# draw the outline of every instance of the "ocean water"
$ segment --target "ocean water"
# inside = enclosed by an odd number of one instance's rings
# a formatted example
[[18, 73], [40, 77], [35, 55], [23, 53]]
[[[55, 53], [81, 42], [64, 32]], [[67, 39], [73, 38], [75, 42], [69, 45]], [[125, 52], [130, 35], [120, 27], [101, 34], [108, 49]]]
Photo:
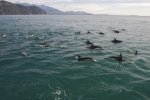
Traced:
[[[51, 16], [47, 15], [39, 16], [33, 16], [0, 16], [0, 100], [150, 100], [150, 17], [126, 16], [89, 15], [81, 16]], [[96, 45], [102, 46], [104, 50], [89, 50], [84, 42], [88, 39]], [[91, 57], [97, 60], [96, 62], [89, 61], [79, 62], [74, 58], [77, 53], [85, 57]], [[121, 52], [125, 61], [119, 63], [112, 59], [104, 59], [112, 56], [119, 55]], [[109, 42], [115, 38], [123, 41], [123, 43], [115, 44]], [[116, 34], [111, 31], [115, 29], [121, 30], [119, 34]], [[97, 34], [100, 30], [106, 34], [102, 35]], [[136, 50], [140, 53], [136, 56], [133, 54]], [[74, 34], [80, 30], [81, 34]], [[87, 34], [88, 29], [92, 34]], [[47, 44], [47, 46], [43, 48], [43, 44]]]

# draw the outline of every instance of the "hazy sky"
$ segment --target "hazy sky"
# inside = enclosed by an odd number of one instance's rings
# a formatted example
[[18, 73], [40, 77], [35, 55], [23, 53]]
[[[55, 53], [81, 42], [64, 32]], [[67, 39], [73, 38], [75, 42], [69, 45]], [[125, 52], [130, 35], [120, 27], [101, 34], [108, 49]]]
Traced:
[[54, 7], [61, 10], [66, 11], [71, 11], [69, 10], [76, 11], [84, 11], [95, 14], [105, 14], [122, 15], [139, 15], [150, 16], [150, 0], [8, 0], [6, 1], [15, 2], [25, 3], [38, 4], [43, 4], [49, 6]]

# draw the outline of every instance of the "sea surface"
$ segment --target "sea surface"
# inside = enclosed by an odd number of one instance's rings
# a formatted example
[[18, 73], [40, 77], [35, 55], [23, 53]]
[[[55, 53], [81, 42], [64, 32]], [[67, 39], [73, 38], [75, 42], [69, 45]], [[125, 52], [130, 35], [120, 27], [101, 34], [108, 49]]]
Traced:
[[[150, 100], [150, 17], [128, 16], [91, 15], [80, 15], [76, 16], [72, 15], [35, 15], [7, 16], [0, 16], [0, 100]], [[88, 39], [96, 45], [101, 46], [104, 50], [98, 49], [92, 50], [88, 49], [85, 43]], [[90, 61], [78, 61], [74, 58], [77, 53], [84, 57], [91, 57], [97, 60], [96, 62]], [[111, 56], [116, 56], [122, 53], [124, 61], [121, 63], [109, 58]], [[123, 41], [122, 43], [114, 44], [110, 42], [115, 38]], [[120, 30], [119, 34], [114, 33], [112, 30]], [[101, 30], [105, 35], [98, 34]], [[137, 49], [138, 55], [134, 54]], [[87, 34], [87, 30], [92, 33]], [[81, 34], [75, 33], [80, 31]]]

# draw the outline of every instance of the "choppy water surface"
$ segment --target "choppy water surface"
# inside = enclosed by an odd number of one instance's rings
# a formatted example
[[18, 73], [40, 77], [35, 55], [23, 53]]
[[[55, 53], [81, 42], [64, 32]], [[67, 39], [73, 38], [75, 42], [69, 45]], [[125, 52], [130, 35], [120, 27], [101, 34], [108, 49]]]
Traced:
[[[93, 15], [89, 16], [0, 16], [0, 100], [150, 100], [150, 30], [150, 17], [122, 16], [96, 16]], [[79, 62], [73, 57], [77, 54], [81, 54], [83, 56], [90, 56], [97, 60], [97, 62], [85, 61], [87, 62]], [[87, 39], [104, 48], [104, 50], [90, 50], [86, 48], [85, 42]], [[110, 56], [121, 54], [119, 53], [121, 52], [125, 61], [121, 63], [119, 63], [112, 59], [104, 59]], [[119, 44], [114, 44], [110, 42], [114, 38], [124, 41]], [[118, 34], [112, 32], [113, 29], [121, 30], [122, 29], [126, 29]], [[100, 30], [106, 34], [104, 36], [97, 34]], [[136, 49], [140, 54], [135, 57], [134, 53]], [[82, 31], [80, 35], [74, 33], [78, 31]], [[85, 34], [89, 30], [93, 34]], [[49, 46], [43, 47], [43, 46], [46, 42]], [[26, 52], [26, 56], [22, 55]]]

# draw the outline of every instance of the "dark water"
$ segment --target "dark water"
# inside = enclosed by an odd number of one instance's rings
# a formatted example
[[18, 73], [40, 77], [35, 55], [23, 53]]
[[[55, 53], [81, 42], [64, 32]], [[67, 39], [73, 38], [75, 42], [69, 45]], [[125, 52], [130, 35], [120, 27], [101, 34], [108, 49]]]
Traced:
[[[0, 16], [0, 100], [150, 100], [150, 26], [150, 17], [122, 16]], [[86, 48], [85, 42], [87, 39], [104, 48], [104, 50], [90, 50]], [[97, 62], [85, 61], [87, 62], [80, 62], [76, 61], [74, 55], [79, 54], [83, 56], [90, 56], [97, 60]], [[110, 56], [117, 55], [121, 52], [125, 61], [121, 63], [119, 63], [112, 59], [104, 59]], [[109, 42], [115, 38], [122, 40], [123, 42], [119, 44], [113, 44]], [[115, 34], [110, 30], [115, 29], [126, 29], [119, 34]], [[104, 32], [104, 36], [97, 34], [100, 30]], [[134, 53], [136, 49], [140, 54], [135, 57]], [[41, 47], [45, 42], [49, 45], [46, 47]], [[77, 31], [81, 31], [80, 35], [73, 34]], [[91, 31], [93, 34], [86, 34], [87, 30]], [[21, 53], [27, 53], [26, 57]]]

